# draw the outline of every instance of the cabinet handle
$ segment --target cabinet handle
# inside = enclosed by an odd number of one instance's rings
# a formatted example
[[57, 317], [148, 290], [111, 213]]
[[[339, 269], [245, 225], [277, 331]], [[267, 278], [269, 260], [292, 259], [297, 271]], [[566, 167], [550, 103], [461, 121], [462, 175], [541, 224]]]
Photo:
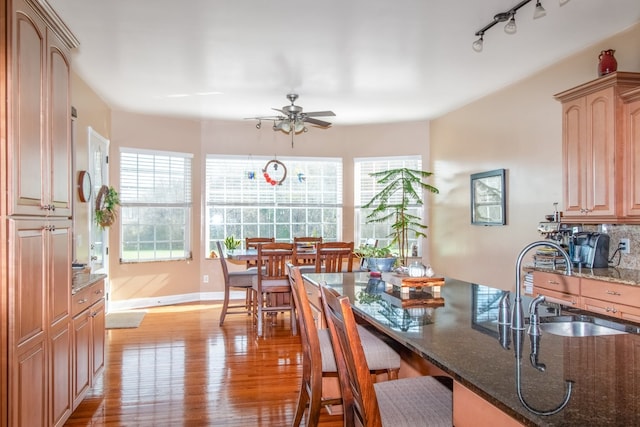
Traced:
[[613, 313], [617, 313], [619, 311], [614, 307], [606, 307], [606, 311], [609, 312]]
[[89, 299], [82, 299], [78, 301], [78, 304], [83, 304], [89, 301], [87, 300]]
[[559, 285], [560, 283], [554, 280], [548, 280], [548, 283], [552, 285]]
[[99, 289], [95, 291], [95, 294], [99, 294], [98, 295], [103, 293], [103, 290], [101, 289]]
[[606, 294], [611, 295], [617, 296], [621, 296], [621, 293], [615, 291], [607, 290], [606, 289]]

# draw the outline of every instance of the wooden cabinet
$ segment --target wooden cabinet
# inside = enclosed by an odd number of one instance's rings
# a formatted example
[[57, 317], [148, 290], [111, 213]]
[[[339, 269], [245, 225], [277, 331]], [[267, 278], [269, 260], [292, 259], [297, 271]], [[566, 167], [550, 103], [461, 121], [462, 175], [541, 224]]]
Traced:
[[631, 286], [603, 281], [588, 279], [582, 279], [581, 281], [583, 300], [583, 308], [590, 311], [635, 322], [640, 322], [640, 287]]
[[25, 0], [15, 0], [14, 5], [14, 22], [11, 47], [14, 53], [11, 58], [12, 112], [9, 157], [11, 161], [9, 215], [40, 215], [70, 217], [72, 200], [72, 153], [70, 99], [70, 56], [68, 44], [63, 43], [60, 37], [34, 11], [33, 2]]
[[0, 262], [0, 329], [0, 348], [2, 352], [0, 372], [0, 426], [55, 426], [64, 424], [71, 412], [71, 396], [72, 333], [70, 309], [72, 246], [72, 142], [70, 132], [70, 50], [79, 44], [45, 0], [13, 0], [3, 3], [0, 21], [3, 37], [0, 42], [2, 71], [0, 75], [0, 140], [4, 142], [0, 156], [2, 172], [0, 179], [0, 239], [3, 256]]
[[96, 378], [104, 368], [105, 330], [104, 279], [88, 286], [73, 296], [73, 377], [73, 410], [77, 407], [84, 397], [86, 393], [93, 384]]
[[626, 216], [632, 218], [640, 218], [640, 88], [624, 93], [622, 97], [625, 103], [624, 108], [624, 125], [627, 130], [625, 147], [624, 152], [624, 177], [623, 181], [626, 186], [623, 210]]
[[[9, 360], [8, 373], [10, 396], [9, 425], [57, 425], [67, 419], [71, 412], [71, 386], [70, 379], [71, 357], [70, 312], [71, 271], [69, 267], [72, 260], [71, 248], [72, 240], [71, 221], [67, 219], [9, 219], [9, 238], [12, 257], [9, 266], [9, 280], [12, 285], [9, 294], [8, 311], [12, 316], [8, 331], [9, 343]], [[31, 373], [22, 372], [27, 368]]]
[[562, 102], [563, 126], [563, 181], [564, 215], [566, 221], [574, 221], [595, 223], [602, 222], [640, 222], [640, 216], [636, 219], [627, 216], [623, 207], [626, 196], [625, 171], [621, 166], [624, 162], [627, 130], [623, 117], [623, 101], [620, 94], [640, 85], [640, 73], [617, 72], [555, 95]]
[[565, 306], [578, 307], [580, 304], [580, 278], [573, 276], [567, 276], [560, 274], [550, 273], [538, 271], [533, 271], [534, 295], [542, 294], [559, 301], [563, 301]]

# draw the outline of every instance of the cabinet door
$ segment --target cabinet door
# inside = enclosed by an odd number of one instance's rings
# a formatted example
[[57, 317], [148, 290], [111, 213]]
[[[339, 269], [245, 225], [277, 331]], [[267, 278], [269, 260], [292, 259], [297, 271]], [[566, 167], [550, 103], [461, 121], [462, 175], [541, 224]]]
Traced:
[[72, 363], [71, 342], [72, 341], [69, 318], [63, 323], [59, 322], [57, 326], [50, 331], [49, 349], [50, 353], [49, 376], [51, 403], [50, 426], [59, 426], [63, 425], [65, 420], [70, 416], [72, 409], [71, 370]]
[[49, 179], [47, 189], [49, 196], [49, 204], [52, 208], [50, 215], [71, 217], [72, 200], [72, 164], [70, 94], [70, 67], [69, 56], [63, 45], [50, 29], [47, 33], [48, 51], [48, 92], [47, 117], [48, 121], [47, 132], [49, 155]]
[[586, 204], [586, 169], [587, 159], [586, 152], [588, 148], [586, 144], [586, 98], [579, 98], [563, 104], [563, 155], [564, 171], [563, 178], [564, 200], [564, 216], [582, 215]]
[[85, 310], [73, 319], [73, 364], [74, 368], [73, 377], [73, 408], [75, 409], [82, 400], [84, 394], [89, 388], [91, 384], [91, 322], [89, 314], [89, 310]]
[[45, 315], [47, 308], [45, 304], [47, 292], [46, 283], [47, 278], [46, 257], [46, 231], [47, 223], [43, 220], [9, 220], [9, 238], [12, 243], [11, 250], [12, 258], [10, 262], [9, 281], [11, 285], [9, 292], [9, 311], [13, 316], [10, 329], [10, 341], [15, 347], [33, 339], [41, 339], [47, 328]]
[[627, 186], [625, 190], [625, 198], [624, 211], [625, 215], [632, 217], [640, 217], [640, 98], [630, 103], [625, 106], [625, 124], [628, 134], [627, 144], [625, 148], [625, 156], [626, 162], [623, 181]]
[[47, 426], [47, 397], [46, 360], [45, 341], [41, 341], [22, 346], [16, 356], [17, 362], [12, 372], [13, 376], [10, 386], [10, 396], [9, 403], [10, 407], [9, 426]]
[[563, 103], [563, 161], [564, 171], [563, 180], [565, 217], [572, 218], [579, 217], [582, 221], [587, 216], [594, 219], [616, 219], [616, 183], [615, 179], [616, 133], [616, 111], [618, 104], [615, 88], [611, 87]]
[[106, 313], [105, 308], [105, 302], [103, 298], [91, 307], [92, 327], [92, 384], [98, 374], [100, 374], [104, 368], [105, 360], [105, 317]]
[[44, 104], [46, 59], [46, 30], [42, 21], [28, 15], [32, 11], [24, 0], [15, 0], [15, 25], [13, 25], [11, 79], [12, 89], [11, 93], [12, 117], [10, 134], [9, 159], [11, 167], [9, 177], [11, 181], [9, 196], [12, 200], [9, 204], [10, 214], [46, 215], [45, 184], [48, 180], [44, 169], [47, 164], [47, 153], [44, 122], [42, 118], [45, 110]]
[[49, 283], [49, 324], [52, 326], [61, 321], [67, 322], [70, 315], [72, 279], [71, 271], [72, 255], [72, 234], [71, 221], [65, 220], [61, 221], [49, 221], [48, 241]]

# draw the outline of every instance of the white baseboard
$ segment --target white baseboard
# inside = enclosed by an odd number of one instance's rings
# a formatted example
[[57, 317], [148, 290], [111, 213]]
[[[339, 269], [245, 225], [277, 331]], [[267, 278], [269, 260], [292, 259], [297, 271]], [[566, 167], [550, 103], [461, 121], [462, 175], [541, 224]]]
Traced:
[[[185, 294], [132, 299], [116, 301], [110, 300], [108, 306], [108, 311], [123, 311], [133, 309], [164, 306], [194, 302], [211, 301], [217, 301], [222, 302], [224, 299], [224, 291], [217, 292], [206, 292]], [[232, 291], [230, 294], [230, 299], [241, 300], [245, 298], [245, 291]]]

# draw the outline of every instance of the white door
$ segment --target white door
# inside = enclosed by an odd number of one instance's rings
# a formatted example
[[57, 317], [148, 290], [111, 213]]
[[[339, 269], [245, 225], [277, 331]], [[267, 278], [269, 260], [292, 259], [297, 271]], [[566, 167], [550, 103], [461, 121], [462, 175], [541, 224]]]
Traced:
[[[108, 171], [108, 159], [109, 141], [90, 127], [88, 129], [89, 134], [88, 138], [89, 144], [89, 170], [92, 181], [93, 189], [92, 194], [97, 194], [103, 184], [109, 186]], [[108, 245], [108, 230], [103, 228], [96, 223], [95, 218], [95, 197], [90, 205], [91, 212], [90, 216], [91, 220], [90, 229], [90, 259], [89, 264], [91, 268], [91, 272], [95, 274], [108, 274], [108, 268], [109, 264], [108, 259], [109, 250]]]

